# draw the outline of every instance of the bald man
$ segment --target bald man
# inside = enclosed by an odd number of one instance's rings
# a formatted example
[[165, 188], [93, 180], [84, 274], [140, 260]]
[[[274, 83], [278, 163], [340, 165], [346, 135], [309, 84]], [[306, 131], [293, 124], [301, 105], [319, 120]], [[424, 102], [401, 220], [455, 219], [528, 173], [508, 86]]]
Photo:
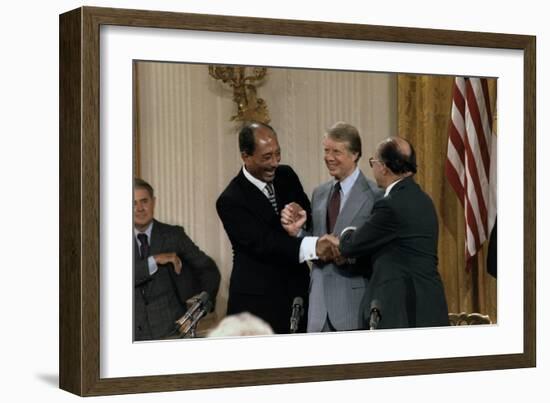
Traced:
[[358, 228], [347, 228], [342, 231], [339, 242], [339, 250], [343, 257], [369, 259], [373, 269], [367, 292], [364, 308], [365, 327], [369, 327], [369, 319], [374, 307], [380, 311], [381, 317], [378, 323], [378, 328], [399, 328], [445, 326], [449, 324], [447, 305], [443, 285], [437, 268], [438, 222], [435, 208], [431, 199], [413, 179], [416, 169], [416, 157], [413, 145], [399, 137], [391, 137], [379, 144], [374, 157], [368, 159], [378, 186], [385, 189], [384, 197], [375, 203], [371, 214], [365, 223]]

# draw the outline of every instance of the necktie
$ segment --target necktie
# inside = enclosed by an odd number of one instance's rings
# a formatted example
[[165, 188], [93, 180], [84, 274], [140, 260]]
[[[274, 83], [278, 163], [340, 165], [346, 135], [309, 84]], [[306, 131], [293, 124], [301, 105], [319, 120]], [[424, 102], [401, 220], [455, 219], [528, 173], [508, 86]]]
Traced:
[[140, 242], [140, 254], [142, 259], [146, 259], [149, 255], [149, 247], [148, 238], [147, 234], [143, 233], [138, 233], [137, 237]]
[[274, 188], [272, 183], [268, 183], [266, 186], [266, 187], [268, 194], [268, 198], [270, 202], [273, 207], [276, 214], [278, 214], [278, 211], [277, 204], [274, 192]]
[[327, 233], [331, 234], [333, 232], [336, 221], [339, 213], [341, 197], [340, 192], [341, 187], [338, 181], [334, 186], [331, 197], [329, 201], [327, 212]]

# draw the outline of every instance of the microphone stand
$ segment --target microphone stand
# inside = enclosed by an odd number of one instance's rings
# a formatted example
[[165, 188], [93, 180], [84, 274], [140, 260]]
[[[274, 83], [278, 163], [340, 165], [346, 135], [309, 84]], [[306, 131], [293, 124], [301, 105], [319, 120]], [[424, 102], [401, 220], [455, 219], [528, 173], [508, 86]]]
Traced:
[[369, 320], [369, 330], [376, 330], [378, 327], [379, 322], [381, 319], [380, 303], [378, 300], [374, 300], [371, 302], [371, 306]]
[[300, 297], [296, 297], [293, 302], [291, 318], [290, 319], [290, 333], [292, 334], [297, 333], [300, 320], [302, 317], [304, 313], [303, 303], [303, 299]]
[[184, 332], [181, 331], [182, 327], [180, 327], [180, 338], [196, 338], [196, 329], [199, 321], [210, 311], [212, 307], [212, 303], [209, 301], [207, 301], [202, 308], [198, 310], [198, 312], [193, 317], [192, 321]]

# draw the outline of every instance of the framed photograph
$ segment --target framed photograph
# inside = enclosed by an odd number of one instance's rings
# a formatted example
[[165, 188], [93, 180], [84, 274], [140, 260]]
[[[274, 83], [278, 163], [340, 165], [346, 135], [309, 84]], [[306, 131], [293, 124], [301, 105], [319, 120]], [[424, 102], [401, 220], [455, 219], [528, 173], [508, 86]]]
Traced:
[[[535, 37], [518, 35], [268, 19], [83, 7], [60, 15], [60, 388], [84, 396], [208, 388], [531, 367], [536, 365], [535, 246], [536, 228]], [[350, 72], [391, 75], [388, 81], [396, 90], [398, 77], [490, 77], [498, 89], [498, 177], [507, 179], [498, 190], [499, 240], [498, 308], [498, 319], [494, 325], [267, 336], [134, 342], [132, 336], [132, 243], [128, 234], [132, 224], [132, 176], [149, 168], [141, 166], [136, 139], [144, 141], [139, 99], [147, 71], [170, 64], [204, 69], [206, 86], [232, 105], [231, 92], [223, 92], [222, 84], [208, 76], [208, 65], [265, 66], [275, 74], [286, 74], [288, 86], [295, 90], [290, 71]], [[182, 158], [191, 167], [201, 164], [208, 177], [226, 183], [231, 174], [205, 161], [191, 161], [198, 151], [212, 147], [208, 136], [199, 130], [184, 145]], [[225, 133], [213, 151], [213, 160], [230, 151], [237, 167], [239, 162], [231, 133]], [[317, 165], [323, 163], [285, 140], [292, 160]], [[218, 112], [202, 101], [200, 91], [186, 102], [197, 102], [203, 120]], [[199, 215], [200, 201], [192, 201], [183, 215]], [[283, 115], [269, 99], [266, 104], [275, 117]], [[302, 114], [299, 101], [289, 110]], [[401, 123], [386, 130], [407, 130]], [[189, 116], [182, 124], [194, 124]], [[234, 111], [221, 118], [229, 120]], [[223, 242], [224, 233], [214, 242]], [[181, 175], [194, 176], [194, 170]], [[205, 131], [208, 125], [197, 123]]]

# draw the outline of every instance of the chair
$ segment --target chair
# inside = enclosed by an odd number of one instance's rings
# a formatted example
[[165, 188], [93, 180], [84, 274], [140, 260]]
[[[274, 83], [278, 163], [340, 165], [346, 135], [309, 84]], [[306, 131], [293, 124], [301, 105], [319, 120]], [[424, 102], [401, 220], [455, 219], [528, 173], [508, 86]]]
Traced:
[[454, 326], [469, 325], [473, 325], [492, 324], [492, 322], [489, 316], [490, 315], [486, 315], [478, 313], [470, 313], [463, 312], [459, 313], [449, 313], [449, 320], [451, 325]]

